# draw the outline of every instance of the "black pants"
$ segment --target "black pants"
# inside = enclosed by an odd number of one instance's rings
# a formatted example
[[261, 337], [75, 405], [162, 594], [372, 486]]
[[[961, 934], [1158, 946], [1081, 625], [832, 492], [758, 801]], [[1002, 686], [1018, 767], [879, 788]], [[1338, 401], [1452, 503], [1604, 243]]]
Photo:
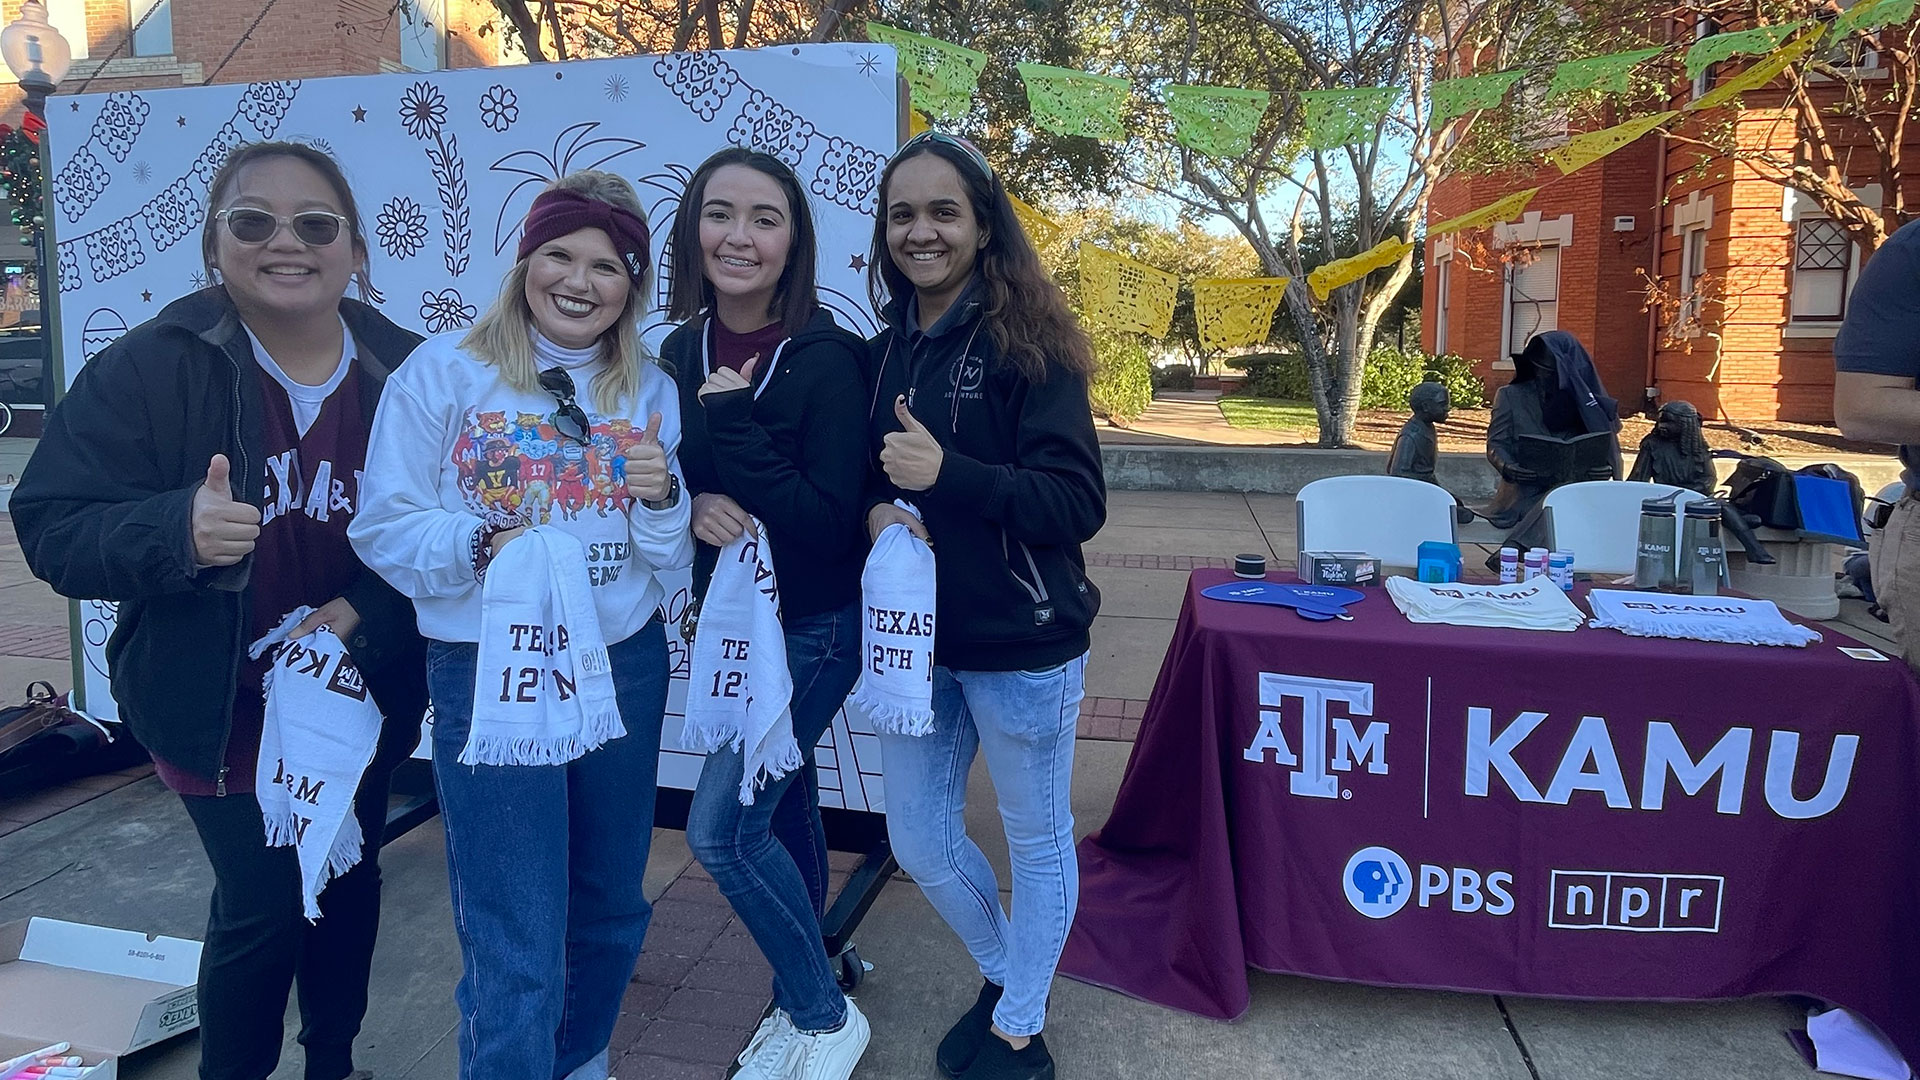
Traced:
[[198, 1001], [201, 1032], [200, 1080], [264, 1080], [278, 1066], [284, 1035], [284, 1018], [290, 986], [298, 983], [306, 1080], [341, 1080], [352, 1072], [352, 1046], [367, 1008], [369, 975], [379, 919], [380, 883], [377, 855], [383, 837], [391, 774], [404, 755], [380, 754], [364, 776], [354, 807], [363, 835], [363, 858], [350, 871], [331, 880], [319, 897], [322, 919], [312, 924], [304, 918], [296, 848], [266, 846], [262, 811], [253, 793], [219, 797], [181, 796], [214, 870], [215, 882], [199, 973]]

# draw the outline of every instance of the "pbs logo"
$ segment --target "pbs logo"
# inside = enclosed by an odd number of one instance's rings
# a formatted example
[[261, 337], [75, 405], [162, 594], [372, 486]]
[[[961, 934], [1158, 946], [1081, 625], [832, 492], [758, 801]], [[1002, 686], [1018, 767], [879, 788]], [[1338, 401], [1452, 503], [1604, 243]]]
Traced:
[[1343, 878], [1344, 892], [1351, 906], [1362, 915], [1374, 919], [1383, 919], [1398, 913], [1406, 904], [1411, 894], [1411, 867], [1399, 854], [1388, 848], [1377, 846], [1370, 846], [1355, 852], [1346, 863]]

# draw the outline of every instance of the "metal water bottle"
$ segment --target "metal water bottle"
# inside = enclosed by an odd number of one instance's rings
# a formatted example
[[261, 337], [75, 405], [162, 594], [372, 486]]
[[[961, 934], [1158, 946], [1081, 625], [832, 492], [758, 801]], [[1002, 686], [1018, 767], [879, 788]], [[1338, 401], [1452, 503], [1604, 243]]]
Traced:
[[1679, 553], [1678, 578], [1680, 591], [1705, 596], [1717, 595], [1725, 559], [1721, 536], [1722, 506], [1717, 500], [1704, 499], [1688, 503], [1685, 507], [1681, 527], [1681, 548]]
[[1669, 497], [1643, 500], [1638, 532], [1634, 587], [1641, 590], [1674, 590], [1678, 576], [1675, 506]]

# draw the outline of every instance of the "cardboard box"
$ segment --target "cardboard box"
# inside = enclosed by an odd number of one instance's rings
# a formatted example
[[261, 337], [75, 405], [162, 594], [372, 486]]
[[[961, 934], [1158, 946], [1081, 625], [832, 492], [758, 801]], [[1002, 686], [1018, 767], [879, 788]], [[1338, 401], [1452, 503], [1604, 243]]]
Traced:
[[1307, 584], [1350, 586], [1367, 586], [1375, 583], [1379, 575], [1379, 560], [1373, 556], [1358, 552], [1301, 552], [1299, 575]]
[[0, 924], [0, 1062], [64, 1040], [91, 1070], [86, 1080], [116, 1080], [118, 1057], [197, 1027], [197, 974], [202, 944], [192, 941], [37, 917]]

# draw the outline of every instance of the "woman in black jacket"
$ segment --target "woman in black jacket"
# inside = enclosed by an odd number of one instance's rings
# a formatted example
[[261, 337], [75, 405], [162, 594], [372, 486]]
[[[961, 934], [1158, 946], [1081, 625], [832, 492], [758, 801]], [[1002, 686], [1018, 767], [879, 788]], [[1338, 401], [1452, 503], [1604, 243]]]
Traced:
[[720, 548], [760, 525], [771, 549], [792, 683], [791, 723], [804, 760], [799, 769], [767, 780], [747, 806], [739, 801], [745, 760], [737, 747], [709, 754], [694, 795], [686, 833], [692, 850], [728, 898], [773, 968], [775, 1009], [740, 1058], [740, 1076], [845, 1080], [868, 1042], [868, 1023], [836, 983], [820, 937], [828, 870], [812, 751], [858, 678], [861, 637], [860, 579], [865, 553], [860, 527], [867, 468], [860, 338], [838, 327], [815, 297], [815, 231], [806, 196], [791, 168], [769, 154], [733, 147], [709, 157], [690, 179], [670, 233], [670, 318], [685, 320], [661, 348], [680, 385], [683, 440], [678, 451], [692, 499], [696, 590], [703, 592]]
[[[884, 170], [869, 289], [891, 326], [871, 342], [875, 378], [868, 431], [880, 468], [866, 521], [872, 537], [897, 521], [932, 542], [937, 557], [932, 732], [924, 737], [881, 734], [889, 832], [896, 857], [968, 947], [985, 980], [975, 1004], [940, 1042], [936, 1061], [946, 1077], [1051, 1079], [1054, 1065], [1040, 1035], [1054, 971], [1078, 900], [1070, 796], [1074, 740], [1097, 591], [1086, 577], [1080, 548], [1105, 522], [1105, 487], [1087, 396], [1092, 349], [1021, 229], [1002, 184], [972, 143], [930, 131], [904, 145]], [[1011, 919], [1001, 908], [994, 872], [964, 829], [965, 783], [976, 750], [985, 754], [1010, 848], [1013, 876]], [[924, 516], [924, 526], [891, 502], [910, 499]]]
[[[347, 541], [370, 424], [385, 377], [421, 339], [343, 294], [355, 274], [365, 275], [367, 250], [353, 193], [333, 159], [302, 144], [259, 142], [236, 150], [210, 183], [202, 254], [214, 286], [178, 299], [88, 362], [58, 407], [11, 500], [13, 520], [29, 567], [64, 596], [118, 601], [118, 621], [107, 648], [113, 694], [129, 730], [152, 754], [162, 781], [181, 796], [215, 872], [215, 885], [199, 976], [203, 1080], [262, 1080], [277, 1068], [289, 986], [299, 983], [306, 1080], [338, 1080], [352, 1073], [351, 1048], [364, 1014], [380, 903], [378, 859], [391, 770], [412, 751], [426, 704], [424, 649], [409, 602], [359, 563]], [[263, 722], [263, 663], [246, 659], [246, 648], [300, 604], [317, 609], [293, 633], [326, 623], [346, 644], [386, 722], [353, 804], [364, 839], [361, 861], [325, 886], [318, 923], [306, 921], [295, 847], [269, 847], [254, 786]]]

